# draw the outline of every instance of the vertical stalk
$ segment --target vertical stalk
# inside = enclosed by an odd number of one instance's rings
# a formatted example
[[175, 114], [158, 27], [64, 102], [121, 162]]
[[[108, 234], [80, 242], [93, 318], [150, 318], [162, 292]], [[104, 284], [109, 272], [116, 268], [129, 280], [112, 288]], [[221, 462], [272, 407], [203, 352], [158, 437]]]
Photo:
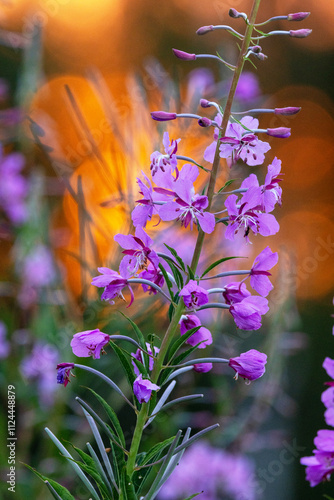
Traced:
[[[254, 0], [252, 9], [238, 58], [227, 100], [224, 112], [220, 133], [220, 137], [225, 135], [231, 112], [234, 97], [239, 78], [241, 74], [244, 64], [244, 58], [250, 44], [254, 24], [261, 0]], [[184, 310], [184, 306], [181, 300], [175, 310], [170, 324], [162, 341], [160, 351], [155, 362], [151, 377], [153, 384], [157, 382], [165, 356], [172, 340], [177, 330], [180, 319]], [[148, 417], [149, 409], [149, 403], [144, 403], [137, 417], [137, 421], [129, 453], [127, 464], [127, 472], [130, 477], [132, 476], [144, 426]], [[219, 150], [220, 144], [218, 139], [207, 191], [208, 203], [208, 210], [210, 210], [213, 199], [220, 161]], [[203, 246], [205, 233], [200, 228], [198, 235], [191, 264], [191, 269], [195, 274]]]

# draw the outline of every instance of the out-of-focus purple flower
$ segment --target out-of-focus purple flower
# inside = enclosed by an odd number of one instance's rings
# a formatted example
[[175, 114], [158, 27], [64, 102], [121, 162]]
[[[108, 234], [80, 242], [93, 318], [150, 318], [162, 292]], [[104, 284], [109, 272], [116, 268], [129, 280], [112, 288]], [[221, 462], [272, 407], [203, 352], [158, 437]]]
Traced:
[[54, 396], [57, 386], [54, 375], [54, 367], [57, 361], [59, 355], [57, 349], [53, 346], [49, 344], [36, 343], [33, 348], [31, 353], [23, 359], [20, 368], [22, 374], [29, 382], [36, 382], [38, 391], [39, 398], [42, 404], [46, 406], [51, 406], [54, 401]]
[[193, 494], [202, 492], [199, 498], [206, 500], [217, 500], [223, 498], [230, 498], [234, 500], [255, 500], [256, 496], [256, 482], [254, 479], [254, 468], [252, 462], [245, 457], [229, 453], [213, 447], [205, 442], [197, 442], [186, 450], [179, 465], [175, 469], [170, 477], [159, 491], [158, 500], [181, 500]]
[[195, 280], [190, 280], [188, 284], [184, 286], [179, 295], [182, 297], [186, 307], [189, 309], [195, 309], [209, 302], [208, 293], [203, 287], [199, 286]]
[[[219, 128], [215, 126], [214, 131], [214, 141], [205, 149], [204, 154], [204, 159], [209, 162], [213, 163], [219, 135]], [[220, 127], [222, 123], [222, 116], [219, 112], [215, 117], [215, 121], [218, 125]]]
[[[233, 165], [240, 159], [251, 166], [260, 165], [264, 162], [265, 154], [271, 147], [269, 143], [261, 141], [252, 131], [258, 129], [259, 121], [251, 116], [246, 116], [241, 119], [240, 123], [229, 123], [226, 132], [226, 136], [220, 139], [221, 143], [220, 150], [220, 156], [228, 160], [231, 167]], [[249, 128], [251, 132], [247, 130]]]
[[70, 375], [74, 376], [72, 372], [71, 371], [74, 367], [74, 363], [59, 363], [61, 364], [57, 364], [57, 371], [58, 369], [57, 376], [57, 383], [59, 384], [63, 384], [65, 388], [70, 381]]
[[229, 310], [233, 317], [237, 327], [246, 330], [258, 330], [261, 326], [261, 316], [269, 311], [268, 302], [264, 297], [256, 296], [251, 296], [247, 297], [240, 302], [231, 305]]
[[[150, 262], [148, 266], [148, 267], [137, 276], [140, 278], [142, 278], [150, 281], [157, 285], [161, 288], [164, 284], [164, 278], [162, 273], [159, 268], [155, 268]], [[145, 292], [149, 292], [149, 294], [153, 293], [154, 295], [158, 293], [156, 289], [144, 283], [142, 283], [142, 287], [144, 291]]]
[[163, 145], [165, 150], [165, 154], [156, 151], [152, 153], [150, 158], [151, 162], [151, 173], [153, 178], [159, 169], [165, 171], [166, 166], [170, 165], [173, 172], [177, 165], [177, 160], [176, 156], [178, 144], [181, 139], [174, 140], [170, 141], [168, 132], [164, 132], [163, 139]]
[[187, 93], [187, 98], [189, 102], [193, 99], [198, 99], [199, 96], [205, 95], [208, 91], [214, 84], [214, 79], [212, 71], [206, 68], [197, 68], [190, 72], [188, 76]]
[[91, 356], [95, 359], [100, 359], [101, 349], [103, 354], [103, 347], [108, 343], [110, 339], [109, 335], [102, 332], [98, 329], [93, 330], [89, 330], [77, 333], [74, 335], [70, 345], [71, 345], [74, 354], [79, 357], [87, 357]]
[[244, 236], [247, 242], [249, 242], [249, 232], [251, 231], [255, 234], [259, 233], [263, 236], [267, 236], [275, 234], [279, 231], [279, 225], [275, 217], [271, 214], [263, 213], [260, 211], [261, 207], [261, 188], [257, 187], [250, 187], [240, 201], [235, 194], [229, 195], [225, 201], [225, 205], [227, 209], [230, 223], [226, 229], [225, 234], [225, 238], [232, 240], [234, 239], [235, 235], [240, 229], [244, 229]]
[[135, 236], [129, 235], [118, 234], [113, 238], [124, 249], [122, 253], [125, 254], [118, 269], [122, 277], [129, 278], [134, 275], [139, 271], [141, 271], [147, 266], [149, 261], [156, 269], [159, 264], [159, 258], [155, 251], [150, 248], [153, 243], [153, 241], [145, 232], [142, 227], [138, 226], [135, 232]]
[[23, 278], [24, 284], [34, 287], [41, 287], [50, 285], [54, 281], [56, 274], [54, 263], [50, 250], [44, 244], [37, 244], [34, 248], [24, 259], [23, 268]]
[[330, 430], [324, 429], [318, 431], [317, 435], [314, 440], [314, 443], [316, 447], [319, 451], [329, 452], [334, 453], [334, 430]]
[[228, 365], [236, 372], [235, 379], [237, 379], [239, 375], [243, 378], [250, 382], [259, 378], [265, 373], [265, 365], [267, 362], [267, 355], [258, 351], [253, 348], [237, 357], [230, 358]]
[[195, 371], [199, 373], [206, 373], [210, 371], [212, 369], [213, 365], [212, 363], [197, 363], [196, 365], [195, 363], [193, 367], [194, 371]]
[[1, 146], [0, 148], [0, 176], [1, 180], [0, 185], [0, 205], [13, 224], [18, 225], [22, 224], [26, 220], [27, 214], [25, 201], [28, 191], [28, 185], [26, 179], [22, 176], [21, 171], [23, 169], [25, 162], [23, 155], [19, 153], [11, 153], [5, 156], [3, 154]]
[[152, 184], [145, 174], [143, 174], [146, 181], [148, 185], [144, 184], [144, 182], [139, 178], [137, 178], [137, 182], [140, 189], [140, 194], [144, 197], [141, 199], [136, 201], [137, 205], [132, 212], [132, 220], [135, 227], [140, 226], [145, 227], [148, 220], [151, 220], [152, 216], [156, 212], [154, 204], [154, 193], [152, 188]]
[[[154, 363], [153, 355], [150, 343], [146, 343], [146, 349], [149, 354], [150, 354], [149, 359], [149, 371], [153, 371]], [[136, 353], [131, 353], [135, 358], [137, 360], [141, 363], [144, 364], [143, 356], [144, 356], [143, 352], [141, 349], [137, 349]], [[133, 364], [135, 374], [138, 376], [140, 375], [140, 372], [136, 364], [133, 360], [132, 362], [132, 366]], [[160, 350], [158, 347], [154, 346], [154, 357], [155, 355], [156, 357]]]
[[188, 331], [199, 326], [200, 326], [199, 330], [189, 337], [189, 338], [186, 342], [188, 345], [195, 346], [200, 343], [198, 348], [203, 349], [208, 345], [212, 344], [212, 336], [210, 331], [206, 328], [201, 326], [201, 324], [201, 322], [197, 316], [193, 315], [183, 315], [180, 320], [179, 325], [180, 323], [180, 332], [182, 336]]
[[112, 306], [114, 303], [114, 298], [118, 297], [125, 301], [122, 291], [125, 286], [128, 286], [130, 293], [131, 298], [128, 307], [133, 303], [134, 297], [132, 289], [128, 284], [127, 279], [122, 276], [117, 272], [105, 267], [99, 267], [98, 271], [102, 274], [93, 278], [91, 284], [97, 287], [104, 287], [104, 290], [101, 296], [101, 300], [107, 300]]
[[142, 378], [142, 374], [140, 374], [135, 380], [133, 386], [134, 395], [135, 395], [139, 402], [140, 403], [146, 403], [150, 400], [152, 391], [154, 390], [155, 391], [160, 389], [161, 388], [157, 385], [152, 383], [150, 380]]
[[255, 100], [261, 93], [258, 77], [254, 73], [250, 72], [243, 72], [239, 79], [235, 94], [235, 98], [240, 101], [247, 102]]
[[10, 349], [10, 345], [8, 341], [6, 340], [7, 332], [7, 328], [4, 322], [0, 320], [0, 359], [4, 359], [8, 356]]
[[272, 252], [268, 245], [255, 259], [253, 265], [251, 269], [250, 278], [250, 283], [251, 287], [261, 295], [266, 297], [273, 288], [273, 286], [270, 281], [268, 277], [272, 275], [267, 271], [277, 264], [278, 260], [278, 252]]
[[251, 294], [247, 289], [245, 283], [236, 282], [232, 282], [224, 286], [224, 292], [222, 293], [226, 303], [230, 305], [234, 304], [235, 303], [240, 302], [245, 298], [250, 296]]

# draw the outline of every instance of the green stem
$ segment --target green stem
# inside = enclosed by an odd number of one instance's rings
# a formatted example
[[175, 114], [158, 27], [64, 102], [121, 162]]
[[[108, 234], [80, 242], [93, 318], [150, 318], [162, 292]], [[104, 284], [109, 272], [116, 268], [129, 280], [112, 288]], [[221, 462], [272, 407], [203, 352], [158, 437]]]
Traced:
[[[261, 0], [254, 0], [252, 9], [241, 48], [228, 96], [223, 116], [222, 124], [220, 132], [220, 137], [225, 135], [226, 130], [231, 113], [232, 105], [236, 89], [244, 64], [244, 58], [250, 44], [253, 29], [256, 17]], [[176, 308], [172, 319], [164, 337], [151, 375], [152, 382], [156, 383], [159, 377], [164, 359], [171, 342], [177, 331], [180, 319], [184, 311], [184, 306], [181, 299]], [[144, 403], [140, 411], [137, 416], [137, 420], [129, 453], [127, 464], [127, 473], [131, 477], [133, 472], [144, 426], [149, 415], [149, 403]], [[210, 210], [214, 195], [220, 160], [219, 151], [220, 144], [218, 139], [207, 192], [208, 202], [208, 210]], [[191, 269], [195, 273], [197, 268], [204, 241], [205, 234], [200, 228], [198, 235], [191, 265]]]

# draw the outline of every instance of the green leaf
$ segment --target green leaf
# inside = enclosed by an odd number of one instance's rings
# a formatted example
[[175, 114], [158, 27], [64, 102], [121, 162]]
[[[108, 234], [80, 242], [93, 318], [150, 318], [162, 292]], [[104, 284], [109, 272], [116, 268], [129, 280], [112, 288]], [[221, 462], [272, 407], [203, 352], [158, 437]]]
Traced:
[[178, 254], [176, 250], [165, 243], [164, 244], [166, 247], [172, 254], [175, 258], [179, 264], [183, 271], [185, 271], [185, 265], [182, 259]]
[[100, 403], [103, 407], [107, 415], [108, 415], [109, 419], [113, 426], [119, 439], [121, 445], [125, 448], [125, 440], [122, 428], [119, 421], [117, 416], [113, 409], [110, 406], [103, 398], [92, 389], [88, 388]]
[[126, 472], [126, 468], [123, 468], [121, 478], [121, 491], [123, 496], [121, 497], [125, 500], [138, 500], [136, 495], [134, 486], [133, 482], [129, 477]]
[[208, 272], [209, 272], [214, 268], [218, 266], [220, 264], [226, 261], [233, 259], [240, 258], [244, 258], [242, 257], [235, 256], [231, 257], [228, 257], [222, 258], [218, 260], [213, 263], [205, 270], [201, 276], [202, 279]]
[[135, 376], [132, 364], [128, 358], [125, 355], [120, 347], [113, 342], [109, 342], [109, 344], [112, 348], [117, 356], [118, 356], [119, 360], [123, 367], [130, 386], [132, 389], [134, 381], [136, 377]]
[[196, 493], [186, 498], [185, 500], [190, 500], [203, 493], [204, 492], [198, 492], [200, 493]]
[[99, 489], [103, 499], [111, 499], [110, 495], [104, 482], [101, 476], [97, 471], [94, 462], [94, 466], [92, 467], [83, 462], [76, 461], [75, 459], [71, 459], [72, 461], [80, 467], [82, 471], [88, 475], [94, 480], [96, 484]]
[[26, 464], [23, 464], [44, 482], [49, 482], [50, 484], [61, 498], [63, 500], [75, 500], [75, 499], [67, 489], [53, 480], [48, 478], [37, 471], [37, 470]]
[[326, 498], [328, 500], [334, 500], [333, 498], [328, 496], [329, 495], [324, 494], [326, 495], [323, 495], [325, 499]]
[[195, 275], [193, 271], [192, 270], [188, 264], [187, 266], [189, 277], [190, 278], [188, 279], [195, 280]]
[[172, 272], [178, 288], [181, 289], [183, 288], [184, 284], [183, 276], [182, 275], [178, 268], [171, 262], [169, 262], [170, 267]]
[[168, 354], [168, 362], [170, 362], [173, 358], [176, 353], [189, 338], [201, 328], [201, 326], [197, 326], [187, 331], [176, 340], [172, 345]]
[[143, 334], [137, 325], [133, 320], [123, 313], [124, 312], [119, 311], [122, 316], [126, 319], [128, 320], [136, 334], [139, 343], [143, 349], [146, 349], [146, 345], [144, 336]]
[[171, 299], [173, 300], [174, 296], [172, 289], [173, 288], [173, 284], [168, 275], [165, 269], [160, 262], [159, 267], [164, 277], [166, 284], [168, 288]]
[[232, 184], [234, 182], [235, 182], [236, 179], [231, 179], [227, 181], [224, 185], [224, 186], [219, 189], [218, 193], [220, 193], [226, 188]]

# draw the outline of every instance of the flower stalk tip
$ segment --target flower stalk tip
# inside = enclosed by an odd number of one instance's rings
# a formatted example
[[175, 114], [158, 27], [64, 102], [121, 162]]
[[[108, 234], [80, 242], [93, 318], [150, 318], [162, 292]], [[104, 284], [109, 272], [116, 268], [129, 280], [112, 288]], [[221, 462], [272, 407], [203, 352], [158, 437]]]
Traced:
[[307, 18], [310, 14], [310, 12], [300, 12], [296, 13], [288, 14], [287, 19], [287, 20], [292, 21], [301, 21]]
[[173, 120], [177, 118], [177, 114], [176, 113], [172, 113], [161, 111], [157, 111], [155, 112], [151, 112], [151, 116], [153, 120], [160, 121], [168, 121]]
[[199, 28], [196, 32], [196, 34], [201, 35], [203, 35], [211, 31], [213, 31], [213, 25], [208, 25], [210, 26], [204, 26]]
[[300, 38], [305, 38], [311, 34], [312, 33], [312, 29], [301, 29], [297, 30], [291, 30], [290, 29], [289, 34], [291, 37]]
[[187, 53], [187, 52], [176, 49], [172, 49], [173, 52], [176, 57], [180, 59], [185, 61], [196, 60], [196, 54]]

